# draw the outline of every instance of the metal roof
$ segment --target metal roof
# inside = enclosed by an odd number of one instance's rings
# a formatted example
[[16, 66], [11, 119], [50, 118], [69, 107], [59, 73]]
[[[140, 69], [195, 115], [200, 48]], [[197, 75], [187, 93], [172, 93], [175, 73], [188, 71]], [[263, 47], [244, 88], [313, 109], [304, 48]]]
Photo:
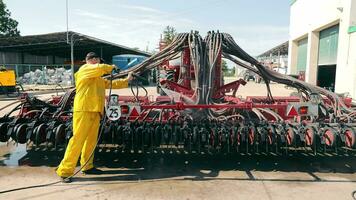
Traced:
[[272, 55], [272, 56], [283, 55], [288, 55], [288, 52], [289, 42], [287, 41], [283, 43], [263, 53], [256, 57], [268, 57]]
[[[45, 34], [37, 35], [32, 35], [16, 37], [4, 38], [0, 38], [0, 51], [5, 52], [18, 52], [29, 53], [33, 55], [44, 55], [42, 56], [50, 55], [68, 58], [70, 57], [70, 44], [67, 43], [67, 32], [58, 32], [54, 33]], [[146, 52], [127, 47], [93, 37], [82, 34], [76, 32], [70, 31], [68, 32], [69, 38], [69, 42], [73, 35], [74, 47], [74, 55], [75, 59], [83, 59], [88, 52], [93, 51], [102, 56], [106, 60], [111, 60], [113, 55], [126, 54], [134, 54], [139, 55], [150, 56], [151, 54]]]

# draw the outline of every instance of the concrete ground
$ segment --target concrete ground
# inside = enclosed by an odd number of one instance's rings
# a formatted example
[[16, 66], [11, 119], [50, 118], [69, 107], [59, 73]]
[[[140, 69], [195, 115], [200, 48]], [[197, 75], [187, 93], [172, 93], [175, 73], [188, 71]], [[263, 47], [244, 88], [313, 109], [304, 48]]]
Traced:
[[[337, 156], [320, 155], [315, 157], [307, 153], [286, 156], [264, 155], [192, 155], [163, 153], [142, 155], [124, 154], [100, 148], [96, 153], [95, 160], [96, 166], [105, 171], [103, 175], [86, 175], [78, 174], [70, 184], [60, 183], [46, 187], [17, 191], [1, 194], [1, 191], [22, 187], [55, 182], [59, 180], [53, 171], [63, 157], [63, 151], [50, 151], [34, 150], [26, 151], [26, 146], [0, 143], [0, 199], [139, 199], [277, 199], [352, 199], [351, 192], [356, 190], [356, 157], [345, 154]], [[244, 96], [248, 95], [252, 96], [265, 95], [264, 85], [250, 82], [239, 90], [239, 95]], [[292, 91], [280, 85], [272, 84], [272, 92], [276, 95], [289, 95]], [[15, 100], [0, 98], [0, 109]], [[130, 89], [114, 90], [121, 95], [130, 95]], [[53, 93], [38, 95], [42, 99], [50, 97]], [[0, 111], [0, 116], [9, 111], [10, 107]], [[150, 94], [154, 94], [155, 88], [151, 87], [149, 90]]]

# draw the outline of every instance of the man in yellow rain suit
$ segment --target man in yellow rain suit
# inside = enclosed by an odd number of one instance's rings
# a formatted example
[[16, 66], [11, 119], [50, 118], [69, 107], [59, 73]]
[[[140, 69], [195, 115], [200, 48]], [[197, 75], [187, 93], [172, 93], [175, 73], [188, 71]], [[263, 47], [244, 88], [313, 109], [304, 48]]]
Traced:
[[[69, 142], [63, 159], [56, 170], [57, 175], [60, 176], [63, 182], [72, 182], [69, 177], [73, 175], [76, 166], [80, 155], [81, 156], [80, 163], [82, 167], [82, 172], [89, 174], [99, 170], [94, 167], [93, 162], [93, 157], [91, 154], [95, 148], [97, 142], [101, 116], [103, 113], [105, 101], [105, 89], [110, 87], [110, 82], [101, 77], [105, 74], [110, 74], [114, 67], [106, 64], [100, 64], [101, 58], [93, 52], [89, 52], [86, 57], [86, 64], [80, 67], [79, 71], [75, 74], [76, 94], [74, 99], [73, 116], [73, 135]], [[112, 82], [112, 89], [118, 89], [128, 87], [128, 81], [132, 79], [132, 74], [130, 73], [126, 79], [119, 79]]]

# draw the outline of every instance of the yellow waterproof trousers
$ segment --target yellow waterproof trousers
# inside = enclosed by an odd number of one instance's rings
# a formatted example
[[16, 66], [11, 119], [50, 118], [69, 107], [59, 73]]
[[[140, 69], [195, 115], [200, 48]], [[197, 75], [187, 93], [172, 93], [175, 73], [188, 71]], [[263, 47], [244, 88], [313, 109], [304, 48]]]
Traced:
[[88, 162], [82, 170], [84, 171], [93, 168], [93, 160], [94, 156], [90, 157], [91, 154], [95, 148], [97, 142], [100, 123], [100, 112], [74, 112], [73, 117], [73, 135], [68, 144], [64, 157], [59, 166], [56, 172], [59, 176], [64, 177], [68, 177], [73, 175], [76, 166], [80, 155], [81, 155], [80, 163], [82, 167], [86, 162]]

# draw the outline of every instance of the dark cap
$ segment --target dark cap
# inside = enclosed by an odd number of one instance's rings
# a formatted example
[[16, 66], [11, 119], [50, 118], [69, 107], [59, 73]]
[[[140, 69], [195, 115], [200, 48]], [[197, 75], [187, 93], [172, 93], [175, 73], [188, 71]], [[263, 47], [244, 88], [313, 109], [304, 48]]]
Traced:
[[100, 58], [100, 56], [99, 56], [94, 52], [89, 52], [86, 56], [87, 61], [89, 59], [97, 58]]
[[95, 58], [99, 58], [100, 59], [100, 63], [104, 63], [105, 61], [98, 55], [94, 52], [89, 52], [86, 56], [86, 60], [92, 59]]

